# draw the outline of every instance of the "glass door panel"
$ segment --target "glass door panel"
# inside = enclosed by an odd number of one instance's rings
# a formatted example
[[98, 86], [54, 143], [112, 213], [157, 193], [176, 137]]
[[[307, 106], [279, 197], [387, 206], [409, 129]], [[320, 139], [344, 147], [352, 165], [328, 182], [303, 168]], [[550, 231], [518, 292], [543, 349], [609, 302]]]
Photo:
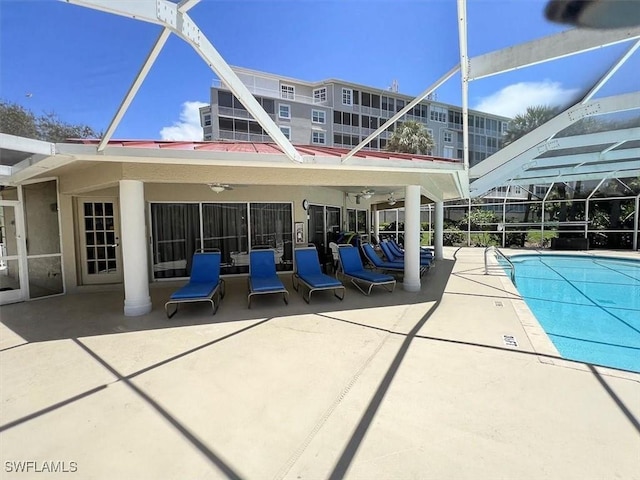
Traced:
[[81, 224], [83, 231], [80, 236], [81, 244], [81, 255], [83, 280], [84, 284], [118, 283], [123, 281], [120, 254], [117, 202], [113, 199], [85, 199], [80, 201]]
[[0, 304], [4, 304], [16, 302], [24, 300], [25, 293], [23, 288], [24, 278], [22, 278], [21, 265], [19, 254], [20, 248], [21, 227], [20, 210], [16, 204], [0, 201]]

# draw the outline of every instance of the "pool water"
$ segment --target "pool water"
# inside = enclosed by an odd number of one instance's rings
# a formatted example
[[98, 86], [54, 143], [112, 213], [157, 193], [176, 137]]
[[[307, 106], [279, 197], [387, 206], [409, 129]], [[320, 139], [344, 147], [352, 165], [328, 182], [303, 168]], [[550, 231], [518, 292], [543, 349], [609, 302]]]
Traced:
[[516, 287], [560, 353], [562, 357], [583, 362], [640, 372], [640, 261], [591, 256], [563, 255], [516, 255], [509, 257], [515, 266]]

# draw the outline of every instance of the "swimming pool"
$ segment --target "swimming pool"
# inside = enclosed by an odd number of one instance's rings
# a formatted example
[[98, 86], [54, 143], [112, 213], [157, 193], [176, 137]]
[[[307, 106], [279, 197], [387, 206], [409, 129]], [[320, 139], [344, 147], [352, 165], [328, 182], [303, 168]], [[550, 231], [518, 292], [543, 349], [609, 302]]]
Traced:
[[562, 356], [569, 359], [640, 372], [640, 261], [605, 257], [578, 255], [514, 255], [509, 258], [515, 265], [516, 287]]

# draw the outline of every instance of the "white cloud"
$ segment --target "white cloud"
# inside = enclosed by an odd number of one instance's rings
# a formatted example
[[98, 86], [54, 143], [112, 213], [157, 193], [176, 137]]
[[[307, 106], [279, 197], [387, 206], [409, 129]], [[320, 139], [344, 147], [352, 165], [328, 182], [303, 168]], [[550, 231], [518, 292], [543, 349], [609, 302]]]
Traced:
[[200, 123], [199, 107], [200, 108], [209, 104], [197, 101], [187, 101], [182, 104], [182, 109], [180, 113], [179, 121], [175, 122], [172, 126], [163, 127], [160, 131], [161, 140], [186, 141], [199, 141], [203, 139], [203, 132]]
[[483, 112], [510, 117], [524, 113], [528, 106], [536, 106], [540, 105], [553, 106], [564, 104], [579, 91], [576, 89], [567, 89], [563, 88], [560, 82], [555, 82], [546, 80], [541, 82], [522, 82], [510, 85], [489, 96], [480, 99], [480, 102], [473, 108]]

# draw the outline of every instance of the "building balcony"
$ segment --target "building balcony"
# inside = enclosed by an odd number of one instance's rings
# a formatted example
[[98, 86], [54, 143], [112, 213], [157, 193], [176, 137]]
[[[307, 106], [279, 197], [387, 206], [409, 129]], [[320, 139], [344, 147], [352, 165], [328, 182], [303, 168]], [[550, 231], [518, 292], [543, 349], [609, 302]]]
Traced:
[[[328, 100], [319, 101], [312, 97], [297, 94], [291, 95], [281, 95], [280, 90], [264, 88], [245, 84], [248, 90], [255, 96], [286, 101], [291, 101], [295, 102], [328, 107], [330, 106]], [[211, 87], [230, 90], [224, 83], [218, 80], [214, 80]]]

